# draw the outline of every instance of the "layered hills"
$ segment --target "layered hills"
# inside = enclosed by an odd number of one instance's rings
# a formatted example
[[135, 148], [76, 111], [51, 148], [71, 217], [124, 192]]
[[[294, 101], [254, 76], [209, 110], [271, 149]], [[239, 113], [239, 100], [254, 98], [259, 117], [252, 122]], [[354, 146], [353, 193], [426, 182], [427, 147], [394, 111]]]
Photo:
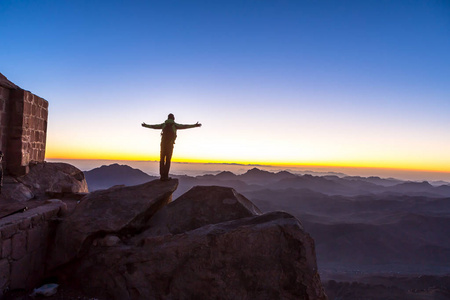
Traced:
[[[318, 263], [323, 274], [349, 273], [394, 273], [399, 272], [403, 274], [444, 274], [450, 272], [450, 261], [445, 258], [450, 256], [450, 185], [444, 184], [436, 186], [426, 182], [408, 182], [390, 178], [345, 176], [326, 175], [320, 176], [293, 174], [285, 171], [276, 173], [261, 170], [254, 168], [243, 174], [237, 175], [230, 172], [199, 176], [175, 176], [179, 181], [179, 188], [174, 194], [175, 199], [193, 186], [202, 185], [216, 185], [232, 187], [256, 204], [264, 212], [282, 210], [292, 214], [301, 220], [306, 229], [315, 238]], [[104, 165], [103, 170], [110, 168]]]
[[[262, 212], [285, 211], [297, 217], [315, 240], [318, 267], [327, 293], [331, 299], [448, 299], [450, 295], [450, 259], [450, 185], [446, 182], [411, 182], [391, 178], [348, 176], [344, 174], [300, 175], [284, 171], [275, 173], [254, 168], [243, 174], [228, 172], [198, 176], [171, 176], [178, 179], [180, 185], [173, 195], [175, 199], [194, 186], [202, 186], [217, 185], [231, 187], [246, 197], [260, 208]], [[103, 172], [113, 174], [116, 167], [102, 166]], [[94, 176], [88, 179], [89, 186], [97, 184]], [[117, 181], [108, 185], [121, 184]], [[130, 170], [124, 166], [122, 170]]]

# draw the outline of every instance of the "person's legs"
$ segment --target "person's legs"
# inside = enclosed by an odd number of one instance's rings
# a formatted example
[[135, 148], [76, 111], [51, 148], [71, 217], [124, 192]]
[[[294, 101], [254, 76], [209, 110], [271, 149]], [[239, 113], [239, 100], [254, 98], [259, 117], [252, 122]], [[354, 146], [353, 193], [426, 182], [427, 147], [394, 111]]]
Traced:
[[169, 145], [168, 144], [167, 148], [165, 160], [165, 175], [168, 180], [169, 177], [169, 172], [171, 163], [171, 159], [173, 152], [173, 144]]
[[163, 143], [162, 141], [161, 145], [160, 164], [160, 172], [161, 180], [167, 180], [169, 177], [169, 172], [172, 154], [173, 152], [173, 144], [171, 143]]
[[160, 177], [162, 181], [164, 179], [165, 161], [165, 149], [162, 143], [161, 142], [160, 159]]

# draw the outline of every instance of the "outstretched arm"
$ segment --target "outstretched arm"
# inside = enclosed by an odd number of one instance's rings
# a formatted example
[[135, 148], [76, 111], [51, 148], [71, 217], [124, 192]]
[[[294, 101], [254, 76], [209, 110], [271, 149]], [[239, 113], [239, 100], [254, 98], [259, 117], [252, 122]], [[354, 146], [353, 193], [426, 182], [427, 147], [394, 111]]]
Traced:
[[141, 125], [143, 127], [154, 129], [162, 129], [163, 127], [164, 123], [162, 124], [158, 124], [150, 125], [143, 122]]
[[176, 128], [179, 129], [187, 129], [191, 128], [200, 127], [203, 125], [197, 122], [196, 124], [187, 124], [189, 125], [180, 124], [176, 123]]

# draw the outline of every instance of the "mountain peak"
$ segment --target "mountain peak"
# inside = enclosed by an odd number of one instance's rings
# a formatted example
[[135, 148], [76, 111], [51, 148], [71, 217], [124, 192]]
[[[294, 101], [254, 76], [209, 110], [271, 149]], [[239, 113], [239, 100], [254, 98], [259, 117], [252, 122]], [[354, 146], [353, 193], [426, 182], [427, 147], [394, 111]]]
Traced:
[[127, 165], [122, 165], [115, 163], [110, 165], [102, 165], [101, 167], [95, 168], [89, 171], [84, 172], [90, 191], [101, 189], [105, 189], [115, 185], [119, 185], [123, 184], [128, 186], [133, 185], [140, 184], [157, 178], [149, 175], [138, 169], [133, 168]]
[[242, 175], [248, 175], [246, 174], [250, 175], [263, 174], [274, 174], [268, 171], [262, 170], [255, 167], [251, 169], [250, 169], [245, 173]]

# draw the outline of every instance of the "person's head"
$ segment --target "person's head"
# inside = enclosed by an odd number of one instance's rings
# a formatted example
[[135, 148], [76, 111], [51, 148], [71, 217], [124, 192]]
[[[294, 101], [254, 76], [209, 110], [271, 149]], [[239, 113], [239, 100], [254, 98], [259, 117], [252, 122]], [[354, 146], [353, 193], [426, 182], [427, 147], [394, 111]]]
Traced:
[[175, 119], [173, 114], [171, 112], [168, 116], [168, 119], [174, 120]]

